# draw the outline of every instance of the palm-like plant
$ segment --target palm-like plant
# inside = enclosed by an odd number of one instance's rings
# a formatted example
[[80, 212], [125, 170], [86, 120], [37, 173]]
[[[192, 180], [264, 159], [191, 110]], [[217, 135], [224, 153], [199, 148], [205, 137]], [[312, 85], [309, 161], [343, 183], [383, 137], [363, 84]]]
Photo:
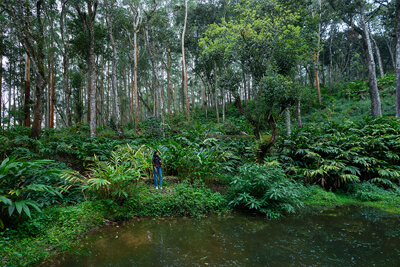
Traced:
[[55, 177], [59, 175], [60, 171], [56, 169], [47, 170], [43, 168], [43, 166], [50, 163], [50, 160], [36, 160], [26, 161], [13, 157], [4, 159], [0, 165], [0, 228], [4, 227], [4, 220], [12, 217], [15, 213], [16, 210], [19, 215], [24, 214], [31, 218], [31, 213], [30, 209], [33, 208], [40, 211], [41, 203], [32, 198], [32, 192], [37, 192], [43, 194], [48, 194], [55, 195], [62, 197], [57, 187], [44, 184], [38, 183], [39, 177], [47, 176], [51, 176]]

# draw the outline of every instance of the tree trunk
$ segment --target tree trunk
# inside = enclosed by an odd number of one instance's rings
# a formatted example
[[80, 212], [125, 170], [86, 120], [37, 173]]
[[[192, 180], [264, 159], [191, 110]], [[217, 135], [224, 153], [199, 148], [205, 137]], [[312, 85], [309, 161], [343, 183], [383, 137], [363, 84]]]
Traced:
[[[3, 119], [2, 112], [3, 105], [2, 94], [2, 79], [3, 67], [2, 63], [3, 57], [3, 51], [0, 51], [0, 129], [2, 129], [2, 117]], [[1, 38], [0, 41], [1, 42], [2, 42]]]
[[138, 67], [137, 58], [137, 32], [135, 29], [134, 34], [134, 85], [135, 103], [135, 130], [138, 130], [138, 121], [139, 123], [138, 116], [138, 94], [137, 75], [137, 65]]
[[[160, 111], [161, 119], [160, 132], [163, 137], [165, 135], [164, 130], [164, 120], [165, 122], [164, 115], [163, 110], [164, 110], [163, 106], [163, 102], [161, 98], [161, 91], [158, 82], [157, 69], [156, 65], [155, 58], [154, 46], [150, 43], [149, 38], [148, 30], [149, 22], [155, 10], [156, 6], [157, 5], [153, 5], [153, 8], [151, 12], [147, 14], [146, 18], [145, 29], [145, 39], [152, 67], [153, 76], [154, 80], [154, 90], [155, 94], [157, 92], [158, 96], [160, 99], [160, 107], [161, 113]], [[156, 101], [154, 101], [154, 105], [156, 105]]]
[[[28, 127], [32, 126], [31, 125], [30, 114], [30, 60], [28, 55], [26, 53], [25, 66], [25, 73], [24, 96], [24, 119], [23, 126]], [[1, 84], [1, 80], [0, 78], [0, 82]], [[0, 88], [1, 90], [1, 86], [0, 84]], [[0, 67], [1, 69], [1, 65]]]
[[117, 57], [117, 52], [113, 34], [112, 27], [112, 14], [111, 14], [114, 8], [114, 0], [111, 0], [111, 4], [109, 1], [108, 4], [109, 4], [107, 12], [107, 23], [108, 31], [112, 49], [112, 71], [111, 75], [112, 79], [113, 104], [113, 115], [116, 126], [118, 136], [123, 136], [121, 121], [120, 103], [119, 101], [117, 83], [116, 71]]
[[374, 47], [375, 49], [378, 62], [379, 72], [380, 70], [380, 77], [384, 77], [384, 73], [382, 60], [379, 48], [374, 38], [373, 37], [371, 33], [371, 38], [374, 45]]
[[297, 126], [298, 128], [302, 128], [301, 112], [301, 102], [302, 101], [298, 100], [296, 110], [296, 114]]
[[365, 45], [365, 51], [367, 55], [368, 67], [369, 85], [369, 89], [371, 101], [371, 115], [374, 117], [382, 116], [381, 110], [381, 106], [379, 92], [377, 84], [375, 63], [373, 55], [372, 47], [370, 39], [370, 36], [367, 24], [365, 21], [364, 11], [362, 8], [361, 14], [361, 18], [362, 34], [364, 38]]
[[88, 14], [81, 12], [78, 2], [75, 2], [75, 6], [82, 23], [85, 29], [89, 34], [88, 58], [87, 64], [88, 66], [88, 79], [87, 83], [88, 93], [88, 115], [90, 115], [89, 124], [90, 133], [90, 137], [93, 138], [97, 135], [96, 122], [96, 114], [97, 116], [96, 107], [96, 87], [95, 89], [96, 81], [96, 66], [94, 50], [94, 32], [95, 18], [97, 10], [98, 2], [96, 1], [86, 0]]
[[51, 64], [52, 64], [51, 71], [51, 82], [50, 99], [49, 97], [50, 105], [50, 109], [49, 124], [49, 128], [54, 128], [54, 105], [55, 97], [54, 99], [55, 91], [55, 79], [54, 74], [55, 70], [54, 61], [54, 56], [51, 57], [53, 58]]
[[319, 80], [318, 73], [318, 57], [315, 53], [314, 55], [315, 65], [316, 68], [315, 73], [315, 80], [317, 92], [318, 97], [318, 101], [320, 105], [322, 105], [322, 101], [321, 96]]
[[249, 122], [253, 127], [253, 132], [257, 140], [261, 140], [261, 133], [257, 122], [243, 107], [241, 103], [241, 100], [239, 95], [236, 95], [235, 98], [235, 102], [234, 104], [235, 106], [238, 110]]
[[[37, 3], [37, 17], [39, 32], [39, 41], [37, 45], [37, 52], [38, 56], [37, 59], [38, 63], [36, 68], [38, 73], [36, 73], [36, 101], [34, 109], [34, 118], [32, 127], [30, 137], [34, 139], [39, 139], [41, 130], [41, 118], [42, 94], [43, 90], [46, 85], [47, 81], [45, 79], [46, 76], [43, 61], [45, 57], [43, 52], [44, 44], [44, 33], [41, 15], [42, 11], [42, 7], [43, 1], [39, 0]], [[31, 55], [30, 58], [33, 62]], [[35, 64], [32, 65], [35, 66]]]
[[215, 104], [214, 102], [216, 113], [217, 121], [218, 125], [220, 122], [219, 117], [218, 100], [218, 94], [217, 90], [218, 86], [217, 67], [216, 62], [217, 61], [213, 60], [214, 64], [214, 74], [215, 72], [214, 79], [214, 87], [215, 85], [214, 92], [214, 96]]
[[194, 115], [195, 109], [195, 77], [193, 77], [192, 84], [192, 112]]
[[396, 101], [395, 106], [396, 104], [396, 117], [400, 117], [400, 0], [396, 0], [396, 71], [395, 69], [396, 75]]
[[287, 136], [290, 136], [291, 132], [291, 123], [290, 112], [289, 108], [286, 108], [285, 111], [286, 131]]
[[171, 84], [170, 86], [171, 81], [170, 72], [171, 68], [170, 57], [170, 50], [171, 49], [167, 48], [167, 64], [166, 68], [167, 76], [167, 96], [168, 100], [167, 103], [168, 107], [167, 105], [168, 114], [170, 115], [172, 114], [171, 109], [171, 102], [173, 99], [173, 97], [171, 93]]
[[69, 67], [69, 52], [68, 41], [65, 41], [64, 27], [64, 23], [66, 11], [66, 7], [65, 6], [66, 2], [63, 2], [61, 15], [60, 20], [60, 28], [61, 36], [63, 44], [63, 78], [63, 89], [65, 96], [65, 106], [66, 122], [67, 126], [72, 126], [72, 115], [70, 103], [71, 91], [69, 87], [69, 77], [68, 73]]
[[181, 43], [182, 55], [182, 62], [183, 84], [185, 93], [186, 109], [186, 115], [188, 116], [188, 120], [190, 120], [190, 108], [189, 101], [188, 88], [187, 75], [187, 71], [185, 57], [185, 51], [184, 42], [186, 29], [187, 19], [187, 0], [185, 0], [185, 14], [184, 25], [182, 33]]
[[[386, 39], [388, 38], [385, 38], [385, 41], [387, 45], [389, 53], [390, 53], [390, 57], [392, 65], [394, 70], [396, 69], [396, 62], [392, 47], [391, 43]], [[396, 44], [397, 42], [397, 32], [396, 34]], [[389, 38], [391, 38], [390, 36]], [[397, 22], [396, 23], [397, 25]], [[397, 26], [396, 27], [397, 29]]]

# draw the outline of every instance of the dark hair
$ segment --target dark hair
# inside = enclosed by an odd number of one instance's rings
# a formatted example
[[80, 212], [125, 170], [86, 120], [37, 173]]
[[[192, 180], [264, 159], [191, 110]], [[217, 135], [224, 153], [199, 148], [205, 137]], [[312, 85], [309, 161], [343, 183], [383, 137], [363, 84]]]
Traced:
[[158, 151], [154, 151], [153, 156], [153, 158], [157, 156], [156, 153], [158, 153]]

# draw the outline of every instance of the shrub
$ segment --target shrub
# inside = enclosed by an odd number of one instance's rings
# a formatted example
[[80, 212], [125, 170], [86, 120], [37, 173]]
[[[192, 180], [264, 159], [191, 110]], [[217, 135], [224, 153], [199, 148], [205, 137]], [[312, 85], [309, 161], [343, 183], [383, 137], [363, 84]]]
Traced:
[[301, 205], [300, 197], [301, 198], [303, 186], [296, 182], [289, 180], [282, 168], [278, 165], [273, 165], [267, 166], [248, 163], [239, 168], [239, 172], [234, 178], [231, 184], [232, 186], [232, 200], [229, 205], [238, 206], [245, 206], [251, 209], [254, 209], [266, 214], [270, 218], [282, 216], [284, 212], [295, 212], [295, 207]]
[[59, 175], [59, 170], [55, 169], [50, 170], [43, 167], [52, 161], [46, 160], [24, 161], [14, 157], [10, 158], [6, 158], [0, 165], [0, 228], [4, 228], [5, 219], [11, 219], [15, 212], [15, 211], [19, 214], [25, 213], [29, 217], [31, 217], [31, 207], [39, 211], [44, 206], [44, 202], [40, 201], [39, 196], [48, 194], [62, 197], [58, 190], [61, 190], [55, 186], [37, 182], [40, 180], [44, 181], [45, 177], [52, 180]]
[[94, 157], [95, 161], [88, 169], [88, 178], [84, 177], [76, 171], [67, 171], [62, 174], [62, 178], [70, 182], [76, 182], [83, 189], [81, 191], [88, 190], [96, 195], [100, 199], [112, 199], [118, 202], [129, 197], [131, 188], [134, 182], [139, 180], [150, 166], [149, 159], [145, 156], [151, 153], [149, 148], [145, 146], [141, 146], [140, 148], [133, 148], [128, 145], [119, 147], [116, 151], [111, 152], [111, 156], [109, 160], [101, 162], [97, 156]]
[[227, 201], [226, 197], [218, 193], [214, 193], [202, 184], [198, 183], [192, 185], [187, 182], [183, 182], [174, 187], [170, 187], [169, 190], [161, 191], [150, 189], [147, 187], [143, 187], [138, 190], [136, 195], [123, 205], [128, 209], [131, 216], [171, 216], [180, 215], [194, 217], [200, 216], [205, 213], [226, 211], [227, 207]]
[[278, 149], [280, 154], [278, 159], [282, 164], [287, 173], [291, 174], [309, 184], [317, 183], [324, 188], [333, 190], [345, 188], [348, 184], [382, 178], [397, 184], [400, 180], [400, 156], [400, 120], [382, 117], [373, 119], [367, 118], [358, 122], [345, 121], [343, 124], [329, 123], [309, 125], [295, 131], [285, 140], [279, 140]]
[[396, 194], [393, 190], [389, 191], [382, 188], [372, 183], [368, 182], [363, 182], [365, 183], [360, 183], [351, 185], [349, 192], [357, 199], [363, 201], [378, 201], [387, 200], [395, 197]]

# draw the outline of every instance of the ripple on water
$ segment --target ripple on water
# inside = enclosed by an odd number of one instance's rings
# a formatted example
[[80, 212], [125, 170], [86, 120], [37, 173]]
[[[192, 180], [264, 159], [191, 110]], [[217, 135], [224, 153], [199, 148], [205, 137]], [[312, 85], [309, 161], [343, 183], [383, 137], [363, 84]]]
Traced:
[[99, 233], [88, 237], [83, 244], [85, 248], [83, 255], [67, 255], [52, 262], [53, 266], [200, 266], [208, 265], [213, 266], [347, 266], [351, 265], [382, 266], [400, 266], [400, 241], [399, 216], [393, 216], [368, 208], [346, 207], [327, 211], [321, 214], [307, 214], [292, 216], [278, 220], [267, 220], [262, 217], [238, 213], [227, 216], [211, 216], [200, 219], [176, 218], [142, 218], [123, 223], [118, 227], [102, 229]]

